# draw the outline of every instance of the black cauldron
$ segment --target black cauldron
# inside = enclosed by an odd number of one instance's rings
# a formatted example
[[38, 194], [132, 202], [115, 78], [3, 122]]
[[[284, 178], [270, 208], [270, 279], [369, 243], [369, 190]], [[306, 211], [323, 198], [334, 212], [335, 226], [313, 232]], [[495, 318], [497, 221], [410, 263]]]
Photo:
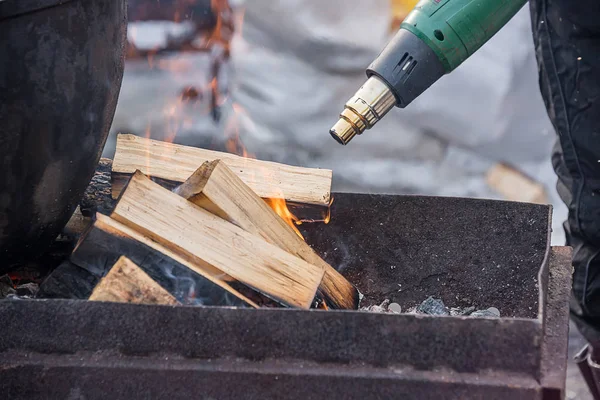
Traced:
[[0, 272], [39, 256], [51, 243], [68, 221], [92, 176], [107, 138], [114, 114], [124, 71], [127, 17], [126, 0], [0, 0]]

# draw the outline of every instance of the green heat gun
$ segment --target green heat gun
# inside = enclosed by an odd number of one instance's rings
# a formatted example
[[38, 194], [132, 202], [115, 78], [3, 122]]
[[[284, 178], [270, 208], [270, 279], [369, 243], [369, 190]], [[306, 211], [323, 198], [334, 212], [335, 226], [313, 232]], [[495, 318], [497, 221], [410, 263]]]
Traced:
[[454, 70], [472, 55], [502, 28], [523, 7], [527, 0], [421, 0], [403, 22], [399, 31], [373, 63], [367, 69], [368, 80], [346, 104], [339, 120], [330, 131], [334, 139], [345, 145], [356, 136], [371, 128], [395, 106], [404, 108], [444, 75]]

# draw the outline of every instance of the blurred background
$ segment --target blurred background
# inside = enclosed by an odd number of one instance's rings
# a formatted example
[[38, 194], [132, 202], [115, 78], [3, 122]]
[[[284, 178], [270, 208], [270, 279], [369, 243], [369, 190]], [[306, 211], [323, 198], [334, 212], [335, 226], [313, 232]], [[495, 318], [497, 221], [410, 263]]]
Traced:
[[127, 133], [296, 165], [329, 168], [334, 171], [334, 191], [476, 197], [551, 203], [555, 206], [553, 243], [564, 244], [562, 225], [567, 212], [557, 196], [549, 154], [556, 138], [539, 94], [528, 7], [524, 8], [511, 23], [455, 72], [445, 77], [405, 110], [396, 109], [374, 128], [343, 148], [327, 134], [345, 103], [366, 79], [365, 70], [389, 40], [416, 0], [130, 0], [129, 48], [125, 75], [113, 128], [104, 156], [113, 156], [115, 133]]

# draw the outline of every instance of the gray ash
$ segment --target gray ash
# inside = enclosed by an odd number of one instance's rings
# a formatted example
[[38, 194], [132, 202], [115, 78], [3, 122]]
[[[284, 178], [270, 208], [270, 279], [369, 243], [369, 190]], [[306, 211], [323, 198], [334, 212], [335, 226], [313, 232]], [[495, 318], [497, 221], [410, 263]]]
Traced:
[[[494, 307], [478, 310], [473, 306], [448, 308], [442, 300], [430, 296], [418, 306], [407, 309], [404, 314], [414, 314], [438, 316], [468, 316], [478, 318], [500, 318], [500, 311]], [[389, 299], [385, 299], [380, 305], [374, 305], [360, 308], [360, 311], [401, 314], [403, 309], [398, 303], [391, 303]]]

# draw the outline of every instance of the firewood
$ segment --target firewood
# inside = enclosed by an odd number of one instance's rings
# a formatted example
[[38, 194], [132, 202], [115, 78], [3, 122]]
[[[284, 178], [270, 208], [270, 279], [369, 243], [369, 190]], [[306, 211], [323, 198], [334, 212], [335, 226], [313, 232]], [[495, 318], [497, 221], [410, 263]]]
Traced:
[[117, 146], [112, 168], [112, 196], [117, 198], [131, 175], [137, 170], [155, 179], [179, 184], [187, 180], [197, 168], [205, 162], [221, 159], [254, 191], [262, 198], [283, 198], [289, 201], [325, 206], [330, 203], [332, 170], [297, 167], [245, 158], [231, 154], [178, 145], [122, 134], [117, 137]]
[[343, 309], [358, 309], [359, 295], [355, 287], [338, 272], [328, 264], [278, 215], [247, 185], [222, 161], [218, 160], [205, 163], [183, 184], [174, 190], [174, 192], [212, 213], [233, 223], [245, 230], [314, 265], [322, 267], [325, 271], [324, 279], [321, 283], [319, 291], [330, 308]]
[[[80, 240], [70, 259], [72, 263], [100, 278], [104, 277], [110, 268], [122, 255], [127, 257], [183, 304], [191, 304], [213, 306], [221, 306], [258, 307], [255, 303], [235, 290], [218, 276], [206, 272], [206, 269], [191, 261], [187, 260], [136, 231], [104, 215], [97, 213], [95, 222]], [[196, 292], [190, 294], [190, 290]]]
[[548, 198], [546, 190], [542, 184], [530, 178], [521, 172], [511, 167], [504, 164], [497, 164], [487, 172], [487, 182], [488, 186], [498, 192], [506, 199], [511, 201], [544, 204], [548, 204]]
[[177, 300], [157, 283], [153, 280], [138, 266], [126, 257], [121, 257], [114, 265], [110, 271], [97, 285], [89, 298], [90, 301], [114, 302], [123, 303], [165, 305], [181, 305]]
[[132, 177], [120, 198], [111, 217], [146, 235], [162, 245], [195, 262], [199, 265], [217, 269], [250, 287], [285, 305], [307, 309], [311, 306], [324, 273], [323, 268], [309, 263], [297, 257], [221, 218], [216, 216], [153, 182], [138, 170]]

